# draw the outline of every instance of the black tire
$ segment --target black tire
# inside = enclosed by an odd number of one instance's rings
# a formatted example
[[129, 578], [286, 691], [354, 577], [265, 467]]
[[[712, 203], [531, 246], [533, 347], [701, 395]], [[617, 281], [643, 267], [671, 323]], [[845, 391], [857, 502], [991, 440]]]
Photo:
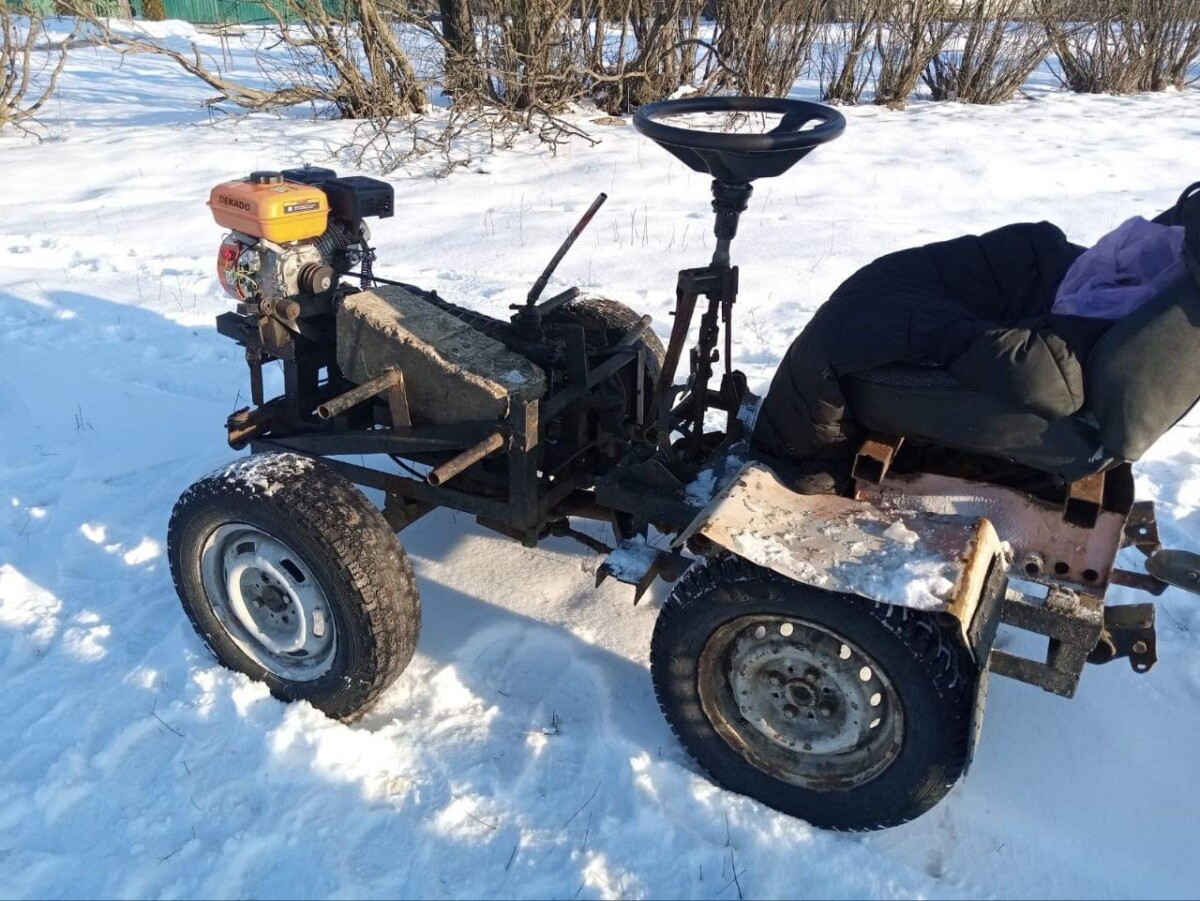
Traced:
[[[602, 346], [614, 345], [641, 320], [640, 314], [618, 301], [594, 295], [583, 295], [562, 306], [561, 312], [567, 318], [575, 320], [587, 330], [604, 336]], [[653, 413], [650, 409], [653, 393], [661, 374], [665, 356], [665, 350], [660, 339], [652, 329], [647, 329], [633, 345], [642, 349], [645, 362], [646, 376], [643, 392], [644, 402], [643, 417], [652, 417]], [[626, 393], [630, 400], [629, 415], [636, 415], [635, 392], [624, 375], [621, 380], [626, 383]]]
[[[801, 584], [726, 554], [694, 564], [678, 582], [660, 612], [651, 642], [651, 672], [660, 707], [679, 740], [705, 771], [720, 785], [822, 828], [841, 831], [863, 831], [893, 827], [919, 816], [939, 802], [962, 775], [968, 759], [976, 669], [959, 636], [935, 615], [877, 603], [855, 596], [834, 594]], [[771, 774], [751, 760], [754, 752], [734, 749], [710, 719], [700, 687], [702, 676], [716, 671], [710, 663], [702, 673], [701, 658], [711, 641], [754, 616], [780, 616], [813, 625], [845, 639], [868, 656], [898, 697], [900, 726], [882, 769], [857, 785], [799, 784]], [[723, 728], [752, 736], [756, 728], [743, 718]], [[818, 757], [776, 747], [778, 753], [796, 762]], [[731, 687], [735, 678], [731, 665], [722, 676]], [[706, 696], [709, 709], [716, 709], [711, 688]], [[733, 650], [723, 660], [733, 661]]]
[[[641, 315], [621, 302], [599, 296], [583, 295], [564, 305], [561, 310], [586, 328], [606, 332], [609, 342], [615, 343], [641, 320]], [[647, 374], [650, 381], [657, 382], [665, 357], [665, 349], [660, 339], [652, 329], [648, 329], [635, 343], [645, 351]]]
[[[347, 720], [363, 712], [404, 670], [415, 652], [420, 626], [420, 603], [414, 575], [404, 548], [378, 509], [348, 481], [315, 459], [294, 454], [274, 453], [251, 456], [198, 480], [179, 499], [170, 518], [167, 553], [175, 586], [190, 621], [221, 665], [267, 683], [273, 695], [285, 701], [306, 700], [333, 718]], [[325, 635], [327, 614], [334, 627], [311, 678], [289, 678], [296, 668], [270, 665], [278, 657], [248, 633], [232, 609], [230, 588], [214, 598], [206, 587], [204, 566], [218, 567], [228, 583], [229, 563], [215, 560], [214, 536], [243, 527], [294, 552], [296, 561], [284, 560], [288, 572], [310, 572], [327, 605], [328, 614], [319, 608], [320, 626], [308, 633]], [[235, 553], [254, 552], [252, 543], [238, 545]], [[293, 592], [290, 608], [283, 599], [284, 618], [298, 602]], [[298, 584], [306, 581], [302, 573], [294, 577]], [[242, 586], [235, 589], [245, 605]]]

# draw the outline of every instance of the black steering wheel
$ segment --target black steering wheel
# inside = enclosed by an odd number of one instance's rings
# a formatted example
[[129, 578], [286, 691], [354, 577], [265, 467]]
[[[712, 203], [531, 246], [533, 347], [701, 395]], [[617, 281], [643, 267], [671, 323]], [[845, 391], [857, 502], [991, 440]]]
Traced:
[[[755, 179], [780, 175], [818, 146], [835, 139], [844, 131], [846, 123], [841, 113], [831, 107], [811, 102], [769, 97], [709, 96], [654, 102], [640, 107], [633, 119], [634, 129], [662, 146], [694, 170], [708, 173], [718, 180], [732, 182], [749, 182]], [[783, 116], [778, 126], [763, 134], [746, 134], [705, 131], [668, 125], [662, 120], [677, 116], [704, 113], [774, 114]]]

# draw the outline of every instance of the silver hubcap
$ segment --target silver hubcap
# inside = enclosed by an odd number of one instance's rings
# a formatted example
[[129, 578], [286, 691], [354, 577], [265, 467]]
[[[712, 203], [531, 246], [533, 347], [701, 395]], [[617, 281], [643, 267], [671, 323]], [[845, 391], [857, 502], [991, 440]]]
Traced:
[[845, 638], [817, 625], [797, 618], [763, 615], [743, 617], [726, 624], [711, 635], [701, 655], [698, 678], [702, 709], [718, 733], [752, 765], [778, 779], [813, 790], [842, 791], [865, 783], [881, 774], [897, 757], [903, 742], [903, 710], [889, 677], [873, 659]]
[[228, 523], [217, 528], [208, 538], [202, 551], [201, 572], [203, 585], [214, 614], [236, 646], [268, 671], [290, 681], [310, 681], [325, 674], [333, 662], [337, 634], [327, 598], [304, 561], [282, 541], [256, 527], [239, 523]]

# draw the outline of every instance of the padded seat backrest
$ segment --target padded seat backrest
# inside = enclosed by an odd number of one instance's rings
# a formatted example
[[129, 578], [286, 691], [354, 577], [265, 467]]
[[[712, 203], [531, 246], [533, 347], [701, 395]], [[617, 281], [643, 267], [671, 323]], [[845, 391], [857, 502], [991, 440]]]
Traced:
[[1098, 419], [1100, 442], [1110, 454], [1128, 461], [1136, 461], [1200, 399], [1200, 287], [1189, 273], [1129, 316], [1115, 323], [1095, 344], [1084, 367], [1086, 408]]

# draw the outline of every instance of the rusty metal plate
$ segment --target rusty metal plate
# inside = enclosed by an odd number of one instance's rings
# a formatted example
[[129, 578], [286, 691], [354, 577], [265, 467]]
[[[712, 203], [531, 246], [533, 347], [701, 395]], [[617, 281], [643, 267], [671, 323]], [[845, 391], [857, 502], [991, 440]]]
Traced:
[[859, 595], [879, 602], [925, 610], [951, 612], [968, 626], [993, 561], [1002, 551], [990, 523], [973, 516], [931, 514], [920, 510], [881, 511], [869, 504], [838, 496], [797, 494], [782, 483], [769, 468], [757, 462], [744, 466], [677, 540], [682, 543], [696, 533], [748, 560], [794, 580], [827, 590]]
[[931, 513], [988, 518], [1001, 538], [1011, 546], [1017, 575], [1044, 584], [1062, 584], [1100, 595], [1104, 593], [1124, 535], [1125, 515], [1105, 510], [1098, 513], [1094, 527], [1086, 528], [1063, 521], [1063, 507], [1036, 499], [1015, 489], [946, 476], [929, 474], [903, 475], [890, 474], [879, 486], [859, 481], [856, 497], [886, 510], [924, 510]]

